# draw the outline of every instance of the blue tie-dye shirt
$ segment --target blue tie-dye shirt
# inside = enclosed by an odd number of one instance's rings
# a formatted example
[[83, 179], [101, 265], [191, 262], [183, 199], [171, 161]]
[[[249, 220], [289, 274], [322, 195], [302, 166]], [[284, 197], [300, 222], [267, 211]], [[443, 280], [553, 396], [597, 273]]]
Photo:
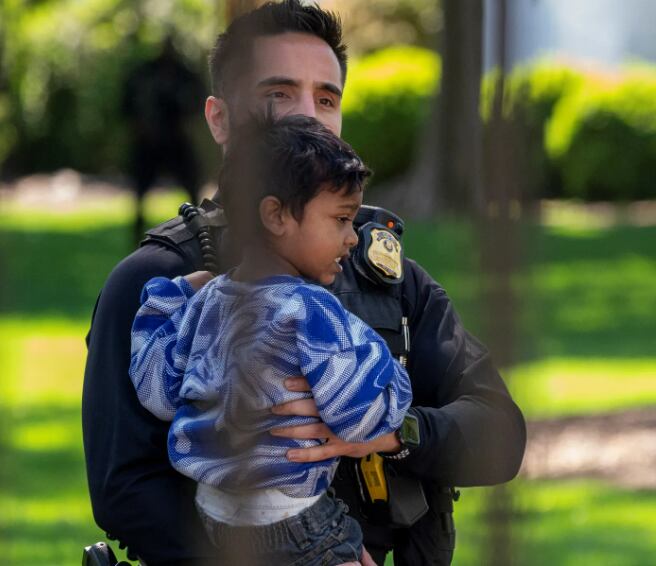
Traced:
[[294, 463], [285, 458], [288, 449], [318, 445], [317, 440], [300, 440], [271, 436], [269, 429], [317, 421], [314, 417], [276, 416], [269, 411], [273, 405], [309, 397], [310, 393], [289, 392], [282, 383], [288, 377], [303, 375], [308, 380], [322, 420], [338, 437], [351, 442], [364, 442], [398, 429], [412, 399], [408, 374], [392, 356], [384, 340], [356, 316], [345, 310], [336, 298], [323, 288], [288, 275], [275, 276], [251, 283], [235, 282], [226, 274], [212, 280], [196, 293], [185, 279], [154, 278], [145, 285], [142, 295], [142, 305], [133, 324], [130, 374], [142, 404], [160, 419], [172, 421], [168, 442], [169, 457], [175, 469], [199, 482], [227, 490], [275, 488], [292, 497], [308, 497], [320, 494], [330, 485], [337, 463], [335, 458], [315, 463]]

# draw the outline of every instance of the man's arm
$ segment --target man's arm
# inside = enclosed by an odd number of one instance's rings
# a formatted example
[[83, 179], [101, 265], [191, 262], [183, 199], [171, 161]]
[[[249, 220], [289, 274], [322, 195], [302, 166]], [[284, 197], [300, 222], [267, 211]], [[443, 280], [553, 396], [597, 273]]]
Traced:
[[415, 262], [407, 262], [411, 268], [406, 273], [410, 287], [407, 296], [410, 302], [412, 346], [408, 369], [413, 381], [415, 396], [412, 412], [418, 417], [421, 434], [421, 446], [412, 452], [408, 458], [397, 462], [397, 469], [443, 485], [469, 486], [494, 484], [510, 480], [517, 474], [523, 457], [526, 440], [526, 429], [523, 417], [491, 360], [489, 352], [464, 329], [446, 293]]
[[[421, 446], [404, 459], [395, 462], [395, 467], [411, 475], [447, 486], [487, 485], [510, 480], [518, 472], [524, 452], [526, 437], [525, 423], [521, 412], [511, 398], [486, 349], [464, 330], [444, 290], [412, 261], [406, 261], [406, 281], [404, 285], [410, 319], [412, 345], [408, 369], [413, 385], [414, 398], [412, 411], [418, 418], [421, 429]], [[320, 423], [277, 431], [281, 435], [302, 438], [329, 438], [328, 442], [321, 446], [290, 451], [288, 456], [296, 461], [314, 461], [341, 455], [359, 457], [374, 452], [398, 450], [399, 444], [393, 435], [387, 435], [369, 443], [347, 443], [326, 434]], [[312, 414], [312, 399], [290, 402], [275, 409], [279, 414]], [[291, 390], [304, 390], [308, 386], [301, 380], [288, 380]]]
[[163, 247], [148, 244], [118, 265], [108, 279], [97, 305], [88, 341], [89, 350], [85, 374], [82, 410], [84, 441], [88, 480], [94, 516], [99, 527], [125, 543], [149, 564], [191, 564], [200, 557], [209, 556], [211, 551], [194, 508], [195, 483], [176, 472], [169, 463], [166, 442], [170, 423], [160, 421], [141, 406], [128, 373], [130, 358], [130, 333], [143, 285], [154, 276], [174, 277], [193, 270], [178, 255]]

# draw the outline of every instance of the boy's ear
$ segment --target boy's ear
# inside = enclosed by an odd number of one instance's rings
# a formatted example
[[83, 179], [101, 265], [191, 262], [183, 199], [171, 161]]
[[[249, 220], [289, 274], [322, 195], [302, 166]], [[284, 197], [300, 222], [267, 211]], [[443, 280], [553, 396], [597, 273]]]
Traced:
[[283, 206], [278, 198], [273, 196], [266, 196], [260, 201], [259, 208], [260, 219], [263, 226], [266, 230], [274, 236], [281, 236], [285, 234], [287, 228], [288, 216], [288, 212]]

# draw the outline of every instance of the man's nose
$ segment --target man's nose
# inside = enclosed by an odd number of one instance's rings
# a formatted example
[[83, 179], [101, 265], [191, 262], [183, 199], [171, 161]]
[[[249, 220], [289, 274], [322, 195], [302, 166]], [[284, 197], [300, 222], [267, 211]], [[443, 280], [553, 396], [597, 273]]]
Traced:
[[294, 109], [294, 113], [297, 114], [304, 115], [309, 117], [316, 118], [316, 108], [315, 104], [314, 97], [311, 93], [303, 93], [298, 99], [297, 105]]

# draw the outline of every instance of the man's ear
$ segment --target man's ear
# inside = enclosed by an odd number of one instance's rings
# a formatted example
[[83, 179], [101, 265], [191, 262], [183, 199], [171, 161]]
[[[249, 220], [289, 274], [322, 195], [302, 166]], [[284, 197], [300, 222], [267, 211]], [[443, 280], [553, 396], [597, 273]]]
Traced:
[[266, 196], [261, 201], [259, 205], [259, 212], [262, 225], [266, 230], [274, 236], [283, 236], [287, 230], [288, 218], [288, 212], [283, 206], [278, 198], [273, 196]]
[[213, 137], [217, 144], [221, 145], [225, 145], [228, 139], [229, 133], [229, 120], [228, 111], [225, 99], [210, 96], [206, 99], [205, 108], [205, 116], [208, 126]]

